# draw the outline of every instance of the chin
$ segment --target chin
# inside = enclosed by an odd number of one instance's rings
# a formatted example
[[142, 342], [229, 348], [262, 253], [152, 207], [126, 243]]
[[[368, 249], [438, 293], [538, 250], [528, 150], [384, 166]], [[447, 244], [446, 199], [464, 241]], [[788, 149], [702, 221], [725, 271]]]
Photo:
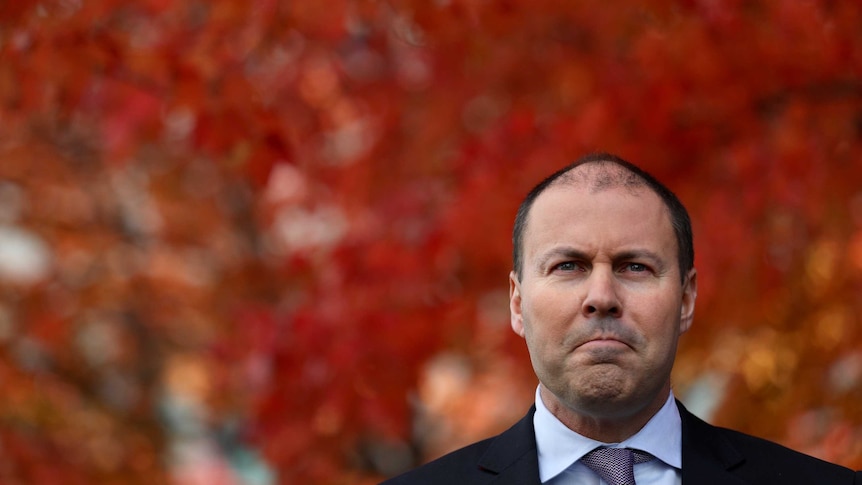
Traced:
[[632, 397], [618, 389], [609, 386], [601, 389], [596, 389], [592, 388], [578, 394], [575, 399], [577, 400], [577, 407], [587, 412], [587, 414], [598, 416], [613, 417], [629, 414], [629, 412], [637, 408]]
[[631, 402], [636, 400], [621, 383], [612, 381], [599, 381], [587, 383], [569, 383], [558, 389], [548, 388], [566, 407], [579, 413], [598, 416], [605, 414], [618, 415], [626, 409], [632, 407]]
[[590, 411], [589, 414], [598, 416], [603, 415], [610, 417], [637, 413], [639, 409], [643, 408], [646, 397], [639, 386], [620, 375], [622, 371], [616, 367], [614, 371], [596, 372], [572, 386], [571, 390], [567, 392], [570, 402], [575, 403], [577, 408]]

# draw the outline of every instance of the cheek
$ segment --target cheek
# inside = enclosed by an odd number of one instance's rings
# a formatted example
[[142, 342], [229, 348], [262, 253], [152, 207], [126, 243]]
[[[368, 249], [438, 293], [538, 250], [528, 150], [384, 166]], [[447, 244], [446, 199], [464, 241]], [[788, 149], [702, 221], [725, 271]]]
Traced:
[[673, 313], [669, 312], [664, 314], [651, 315], [652, 318], [644, 320], [652, 323], [650, 325], [642, 329], [647, 342], [651, 342], [651, 346], [653, 351], [658, 354], [674, 353], [679, 337], [679, 312]]
[[[628, 293], [621, 298], [623, 320], [636, 327], [641, 334], [649, 340], [662, 340], [670, 333], [675, 322], [679, 321], [679, 305], [674, 305], [672, 296], [656, 291], [637, 293]], [[678, 323], [674, 326], [678, 329]]]
[[526, 310], [537, 319], [550, 323], [569, 319], [576, 313], [579, 307], [577, 300], [577, 296], [571, 291], [545, 289], [542, 291], [538, 291], [531, 295], [531, 297], [523, 302]]
[[570, 331], [576, 319], [577, 306], [572, 305], [552, 295], [543, 294], [540, 298], [533, 298], [528, 302], [524, 301], [523, 310], [525, 336], [530, 347], [534, 349], [542, 348], [549, 349], [559, 347], [565, 342], [566, 336]]
[[525, 313], [525, 325], [527, 332], [547, 338], [550, 335], [562, 332], [562, 323], [565, 319], [561, 312], [555, 307], [539, 304], [531, 309], [531, 311]]

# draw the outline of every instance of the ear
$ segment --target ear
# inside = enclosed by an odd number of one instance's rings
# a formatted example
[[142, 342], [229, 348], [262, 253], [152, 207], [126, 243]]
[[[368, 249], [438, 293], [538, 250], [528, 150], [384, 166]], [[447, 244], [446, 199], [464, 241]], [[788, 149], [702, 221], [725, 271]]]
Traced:
[[693, 322], [694, 311], [697, 294], [697, 274], [696, 269], [692, 268], [689, 272], [687, 276], [683, 287], [681, 307], [680, 334], [682, 334], [689, 330]]
[[520, 284], [517, 276], [513, 270], [509, 276], [510, 312], [511, 322], [511, 326], [514, 332], [523, 338], [525, 335], [522, 312], [522, 304]]

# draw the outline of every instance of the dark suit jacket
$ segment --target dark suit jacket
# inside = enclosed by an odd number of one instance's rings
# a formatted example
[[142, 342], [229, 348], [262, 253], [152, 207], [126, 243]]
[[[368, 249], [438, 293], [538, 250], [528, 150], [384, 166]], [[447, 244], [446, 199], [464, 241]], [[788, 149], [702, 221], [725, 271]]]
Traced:
[[[711, 425], [692, 415], [677, 401], [682, 421], [682, 480], [684, 485], [833, 485], [862, 485], [862, 472], [858, 472], [802, 454], [769, 441]], [[539, 485], [538, 461], [533, 422], [534, 406], [524, 418], [502, 434], [460, 449], [384, 483], [386, 485], [415, 485], [446, 484], [471, 485], [486, 484]]]

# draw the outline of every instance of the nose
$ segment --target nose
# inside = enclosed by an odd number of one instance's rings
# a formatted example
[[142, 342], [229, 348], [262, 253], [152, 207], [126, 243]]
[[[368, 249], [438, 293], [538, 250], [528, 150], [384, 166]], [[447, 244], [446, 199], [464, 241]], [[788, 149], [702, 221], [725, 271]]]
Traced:
[[614, 278], [613, 271], [609, 268], [595, 267], [586, 282], [587, 286], [587, 293], [582, 304], [582, 311], [585, 316], [590, 317], [607, 317], [605, 316], [617, 317], [621, 316], [622, 312], [621, 304], [617, 290], [617, 283]]

